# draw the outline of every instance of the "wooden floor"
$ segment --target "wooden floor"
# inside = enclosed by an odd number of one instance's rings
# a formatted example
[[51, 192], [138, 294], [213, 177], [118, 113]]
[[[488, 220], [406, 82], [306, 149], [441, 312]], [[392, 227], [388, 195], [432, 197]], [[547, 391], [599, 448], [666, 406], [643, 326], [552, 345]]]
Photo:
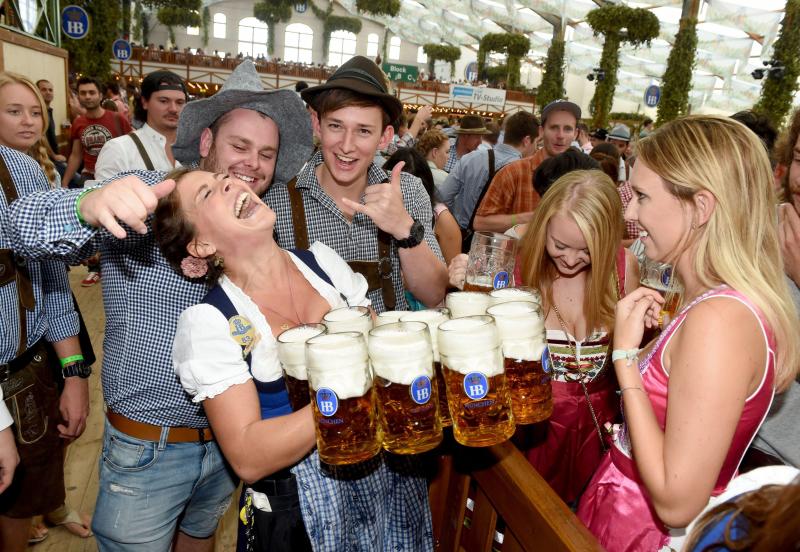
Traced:
[[[88, 328], [98, 360], [94, 367], [94, 372], [89, 381], [90, 389], [91, 410], [86, 430], [82, 436], [68, 448], [65, 469], [65, 477], [67, 504], [73, 508], [89, 514], [93, 513], [98, 489], [98, 462], [101, 450], [101, 443], [103, 427], [103, 400], [99, 374], [101, 365], [105, 318], [100, 286], [96, 285], [90, 288], [81, 288], [80, 283], [86, 273], [84, 266], [71, 269], [70, 281]], [[83, 539], [72, 535], [62, 527], [50, 527], [48, 539], [27, 549], [37, 552], [93, 552], [98, 549], [94, 538]], [[225, 552], [235, 550], [236, 530], [236, 516], [235, 507], [231, 506], [217, 534], [215, 552]]]

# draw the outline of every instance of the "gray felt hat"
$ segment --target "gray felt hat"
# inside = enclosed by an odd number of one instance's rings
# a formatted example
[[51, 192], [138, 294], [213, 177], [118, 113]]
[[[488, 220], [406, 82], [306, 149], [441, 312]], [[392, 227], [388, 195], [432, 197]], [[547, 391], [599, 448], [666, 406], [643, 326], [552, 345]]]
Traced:
[[265, 90], [252, 60], [246, 60], [237, 66], [217, 93], [209, 98], [189, 102], [180, 115], [176, 141], [172, 148], [175, 158], [185, 166], [200, 162], [199, 144], [202, 131], [212, 125], [219, 117], [237, 108], [250, 109], [261, 113], [272, 119], [278, 127], [280, 139], [279, 149], [274, 176], [274, 183], [286, 183], [298, 173], [313, 151], [311, 120], [303, 102], [293, 90]]

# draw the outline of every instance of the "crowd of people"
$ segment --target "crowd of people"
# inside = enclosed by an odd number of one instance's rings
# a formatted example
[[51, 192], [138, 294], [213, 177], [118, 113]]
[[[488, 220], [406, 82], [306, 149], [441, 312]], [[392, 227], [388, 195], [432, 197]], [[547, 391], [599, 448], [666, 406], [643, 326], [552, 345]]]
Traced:
[[[0, 201], [0, 299], [4, 314], [0, 356], [0, 549], [22, 550], [46, 530], [31, 518], [42, 515], [109, 550], [213, 550], [215, 532], [240, 480], [238, 550], [434, 550], [428, 497], [429, 465], [410, 456], [382, 453], [365, 462], [331, 469], [316, 452], [313, 408], [291, 409], [277, 353], [277, 335], [296, 326], [319, 323], [331, 308], [362, 306], [374, 313], [438, 308], [449, 290], [464, 287], [470, 243], [475, 232], [507, 233], [518, 241], [514, 283], [539, 292], [552, 372], [553, 413], [547, 421], [522, 428], [513, 441], [534, 467], [609, 551], [699, 550], [745, 542], [755, 550], [774, 550], [800, 542], [799, 525], [788, 520], [798, 503], [800, 345], [797, 340], [800, 266], [800, 110], [781, 135], [757, 114], [683, 117], [655, 129], [645, 120], [637, 135], [624, 123], [589, 131], [578, 105], [565, 99], [493, 121], [474, 115], [436, 122], [427, 107], [408, 115], [376, 63], [356, 55], [318, 86], [266, 91], [252, 60], [242, 60], [216, 95], [189, 102], [184, 80], [167, 70], [147, 74], [132, 106], [119, 88], [85, 76], [77, 81], [70, 156], [59, 155], [52, 122], [53, 83], [0, 73], [0, 174], [6, 201]], [[93, 358], [91, 342], [67, 282], [68, 265], [88, 264], [87, 287], [101, 281], [106, 320], [101, 377], [105, 415], [97, 500], [91, 520], [65, 504], [63, 449], [86, 429]], [[647, 263], [660, 263], [683, 290], [678, 307], [665, 316], [665, 296], [639, 283]], [[232, 316], [248, 321], [255, 340], [235, 340]]]

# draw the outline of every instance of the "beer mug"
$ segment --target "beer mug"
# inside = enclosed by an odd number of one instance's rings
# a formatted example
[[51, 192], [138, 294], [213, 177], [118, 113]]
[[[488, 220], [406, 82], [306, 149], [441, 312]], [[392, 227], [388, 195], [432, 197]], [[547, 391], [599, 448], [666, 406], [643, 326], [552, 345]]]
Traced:
[[376, 413], [376, 403], [366, 344], [363, 334], [356, 332], [317, 335], [306, 342], [306, 357], [311, 399], [316, 430], [316, 440], [320, 459], [329, 464], [337, 465], [358, 463], [373, 457], [379, 452], [381, 440]]
[[399, 322], [402, 317], [410, 311], [402, 311], [392, 310], [390, 311], [385, 311], [377, 315], [374, 323], [374, 327], [382, 326], [382, 325]]
[[328, 329], [322, 324], [309, 324], [295, 327], [284, 331], [277, 338], [277, 347], [278, 357], [282, 366], [290, 404], [293, 410], [299, 410], [309, 403], [309, 391], [305, 352], [306, 341], [311, 338], [325, 333]]
[[446, 297], [446, 306], [450, 312], [452, 318], [460, 318], [470, 316], [484, 315], [489, 304], [489, 295], [483, 292], [471, 291], [458, 291], [448, 293]]
[[489, 294], [490, 299], [489, 302], [490, 306], [507, 302], [521, 302], [519, 301], [541, 304], [541, 296], [538, 290], [530, 287], [522, 286], [517, 287], [510, 287], [492, 290]]
[[464, 291], [478, 291], [489, 292], [493, 290], [514, 286], [513, 275], [516, 251], [516, 239], [504, 234], [489, 232], [477, 232], [473, 235], [467, 263]]
[[512, 405], [515, 422], [522, 425], [536, 423], [547, 419], [551, 416], [553, 408], [549, 357], [544, 320], [541, 309], [537, 304], [529, 302], [507, 302], [492, 306], [486, 312], [495, 318], [502, 344], [506, 380], [511, 391]]
[[489, 446], [505, 441], [513, 435], [515, 428], [510, 395], [504, 372], [502, 355], [497, 327], [492, 317], [484, 315], [453, 319], [443, 323], [437, 328], [442, 367], [455, 439], [465, 446]]
[[343, 307], [329, 311], [323, 318], [322, 322], [328, 329], [328, 333], [337, 333], [354, 331], [363, 333], [366, 341], [369, 332], [373, 326], [373, 321], [369, 307], [359, 306], [352, 307]]
[[442, 323], [450, 319], [450, 311], [446, 308], [424, 310], [407, 312], [401, 319], [400, 322], [421, 322], [425, 323], [430, 334], [432, 348], [437, 391], [439, 403], [439, 413], [442, 426], [447, 427], [451, 426], [452, 422], [447, 401], [446, 387], [442, 373], [439, 349], [438, 344], [438, 326]]
[[442, 429], [438, 408], [438, 393], [434, 379], [433, 358], [430, 335], [426, 325], [421, 322], [400, 322], [378, 326], [371, 331], [368, 346], [370, 359], [375, 377], [375, 387], [379, 406], [378, 410], [383, 436], [383, 447], [390, 452], [400, 454], [418, 454], [435, 448], [442, 441]]
[[645, 258], [644, 262], [640, 266], [640, 284], [654, 290], [664, 297], [664, 303], [661, 307], [659, 318], [659, 326], [663, 328], [667, 324], [673, 319], [682, 301], [683, 291], [683, 287], [674, 274], [672, 266]]

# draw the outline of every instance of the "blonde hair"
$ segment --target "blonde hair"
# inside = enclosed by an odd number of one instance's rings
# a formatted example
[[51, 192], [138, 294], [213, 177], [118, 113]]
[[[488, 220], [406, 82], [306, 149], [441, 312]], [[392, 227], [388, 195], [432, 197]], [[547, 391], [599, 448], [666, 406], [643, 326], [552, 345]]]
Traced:
[[598, 170], [577, 170], [569, 173], [558, 179], [545, 194], [534, 213], [534, 217], [523, 236], [521, 244], [521, 274], [525, 284], [539, 289], [542, 294], [543, 305], [547, 311], [553, 304], [552, 285], [557, 276], [557, 270], [546, 250], [549, 221], [559, 212], [573, 219], [586, 240], [590, 258], [585, 287], [583, 312], [586, 318], [587, 328], [593, 331], [604, 329], [609, 330], [613, 329], [615, 307], [619, 297], [618, 279], [614, 277], [616, 273], [616, 257], [623, 235], [622, 203], [615, 185], [606, 174]]
[[689, 116], [668, 123], [639, 143], [637, 162], [642, 162], [660, 177], [671, 194], [688, 204], [697, 192], [704, 190], [714, 195], [716, 205], [706, 224], [695, 230], [684, 242], [690, 241], [695, 247], [692, 267], [701, 285], [706, 288], [712, 288], [724, 283], [746, 296], [761, 310], [776, 337], [776, 387], [782, 391], [796, 375], [800, 361], [800, 350], [797, 339], [798, 317], [786, 283], [777, 232], [773, 175], [767, 153], [757, 136], [740, 123], [727, 117], [707, 116]]
[[22, 75], [10, 72], [0, 72], [0, 92], [5, 85], [14, 84], [20, 84], [28, 87], [34, 94], [42, 110], [42, 118], [43, 124], [40, 138], [33, 144], [29, 150], [24, 152], [34, 159], [41, 167], [51, 185], [55, 185], [57, 176], [56, 168], [49, 157], [49, 152], [46, 140], [46, 134], [49, 124], [47, 106], [37, 86], [31, 81]]
[[425, 132], [418, 141], [415, 147], [420, 154], [427, 159], [429, 153], [435, 148], [440, 147], [445, 141], [449, 141], [449, 139], [443, 131], [436, 129], [432, 129]]

